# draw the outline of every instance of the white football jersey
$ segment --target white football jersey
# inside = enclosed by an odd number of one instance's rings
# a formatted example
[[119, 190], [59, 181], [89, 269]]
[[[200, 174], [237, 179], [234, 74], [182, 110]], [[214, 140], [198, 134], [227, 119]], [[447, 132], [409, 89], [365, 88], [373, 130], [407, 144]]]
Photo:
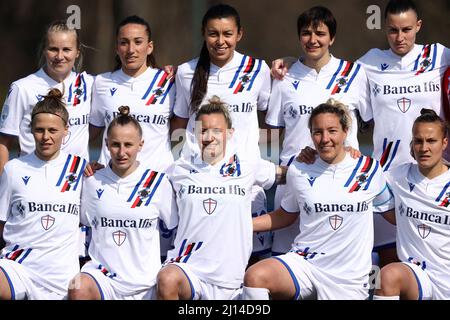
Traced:
[[64, 98], [69, 114], [69, 132], [63, 142], [61, 149], [68, 153], [77, 154], [88, 160], [88, 148], [89, 132], [88, 127], [91, 108], [91, 96], [92, 86], [94, 78], [85, 72], [79, 73], [72, 72], [62, 83], [58, 83], [47, 75], [43, 69], [41, 69], [35, 73], [12, 83], [2, 110], [2, 114], [0, 120], [0, 133], [19, 137], [20, 151], [21, 156], [31, 153], [35, 148], [35, 142], [32, 134], [30, 125], [31, 121], [31, 113], [36, 103], [42, 100], [43, 96], [47, 95], [50, 89], [55, 88], [59, 89], [64, 94]]
[[289, 168], [287, 176], [287, 191], [281, 202], [281, 207], [288, 212], [300, 212], [300, 233], [295, 239], [291, 251], [295, 252], [316, 267], [324, 271], [333, 273], [334, 277], [342, 279], [340, 285], [349, 284], [367, 286], [369, 273], [371, 269], [371, 255], [373, 244], [373, 211], [384, 212], [393, 208], [393, 199], [383, 175], [379, 162], [365, 155], [355, 160], [347, 154], [345, 159], [337, 164], [328, 164], [318, 157], [313, 165], [308, 165], [294, 161]]
[[[165, 170], [173, 161], [171, 149], [169, 130], [169, 119], [172, 114], [175, 95], [175, 84], [173, 78], [168, 78], [168, 74], [159, 69], [148, 68], [145, 72], [135, 78], [127, 75], [120, 69], [113, 72], [97, 75], [93, 88], [92, 110], [90, 119], [90, 123], [97, 127], [108, 127], [112, 120], [120, 114], [118, 110], [119, 106], [130, 106], [130, 115], [136, 119], [142, 127], [144, 143], [142, 150], [138, 155], [138, 159], [144, 166], [153, 168], [157, 170]], [[106, 131], [104, 129], [102, 151], [98, 162], [106, 165], [110, 159], [110, 155], [105, 143]]]
[[78, 248], [80, 202], [83, 172], [87, 161], [79, 157], [61, 152], [56, 159], [45, 162], [37, 158], [34, 152], [30, 154], [10, 161], [5, 166], [4, 171], [0, 179], [0, 221], [6, 221], [3, 233], [6, 246], [1, 252], [0, 258], [13, 260], [27, 268], [27, 272], [32, 275], [33, 280], [44, 287], [61, 295], [67, 294], [69, 282], [79, 271]]
[[397, 236], [397, 250], [398, 256], [401, 261], [413, 263], [420, 267], [429, 277], [433, 284], [433, 299], [450, 299], [450, 280], [449, 276], [450, 262], [450, 170], [431, 180], [422, 175], [419, 170], [417, 164], [410, 163], [402, 165], [388, 172], [386, 177], [395, 197]]
[[439, 115], [443, 116], [442, 106], [442, 89], [441, 80], [446, 69], [450, 63], [450, 50], [440, 44], [420, 45], [416, 44], [410, 52], [401, 58], [390, 50], [371, 49], [357, 61], [364, 67], [368, 77], [371, 91], [370, 95], [371, 103], [365, 111], [361, 109], [361, 116], [366, 121], [373, 119], [375, 124], [373, 138], [374, 151], [373, 156], [379, 160], [385, 171], [401, 164], [414, 161], [410, 154], [410, 144], [412, 137], [412, 126], [414, 121], [420, 114], [421, 108], [431, 108]]
[[163, 220], [169, 228], [174, 228], [177, 224], [176, 206], [173, 191], [167, 176], [163, 173], [147, 169], [141, 164], [134, 172], [125, 178], [121, 178], [114, 173], [109, 166], [96, 172], [94, 176], [86, 179], [82, 195], [82, 208], [81, 221], [92, 228], [92, 236], [89, 248], [89, 255], [92, 261], [103, 274], [112, 279], [112, 284], [117, 291], [124, 295], [132, 295], [147, 290], [156, 283], [156, 276], [161, 266], [160, 256], [159, 219]]
[[[238, 153], [243, 158], [249, 156], [253, 158], [261, 156], [258, 144], [259, 138], [259, 129], [257, 111], [266, 111], [271, 88], [270, 70], [264, 61], [247, 55], [243, 55], [235, 51], [232, 60], [221, 68], [211, 63], [208, 81], [208, 89], [202, 104], [207, 102], [214, 94], [224, 102], [228, 104], [233, 125], [235, 142], [239, 148]], [[177, 96], [174, 111], [176, 116], [188, 119], [187, 132], [193, 134], [195, 125], [195, 115], [190, 111], [191, 97], [191, 85], [198, 59], [196, 58], [179, 66], [176, 74]], [[183, 148], [183, 153], [190, 154], [191, 149], [197, 150], [198, 146], [187, 134], [187, 140]]]
[[176, 201], [178, 206], [179, 222], [173, 250], [169, 250], [167, 262], [187, 263], [200, 279], [215, 285], [227, 288], [237, 288], [241, 285], [247, 264], [252, 251], [252, 237], [253, 233], [251, 211], [252, 186], [256, 184], [268, 189], [274, 183], [275, 175], [275, 165], [266, 161], [252, 163], [241, 161], [237, 154], [229, 153], [217, 164], [212, 166], [198, 161], [189, 162], [181, 158], [174, 163], [169, 172], [171, 182], [176, 193]]
[[266, 122], [269, 126], [286, 128], [280, 159], [281, 165], [289, 165], [305, 146], [313, 146], [308, 125], [310, 114], [314, 108], [332, 98], [341, 102], [348, 106], [352, 116], [352, 125], [346, 143], [354, 148], [359, 149], [357, 137], [357, 121], [354, 113], [355, 109], [366, 109], [369, 97], [369, 89], [366, 74], [359, 64], [331, 57], [330, 61], [322, 67], [319, 73], [314, 69], [310, 68], [299, 61], [293, 64], [283, 80], [274, 80], [266, 118]]

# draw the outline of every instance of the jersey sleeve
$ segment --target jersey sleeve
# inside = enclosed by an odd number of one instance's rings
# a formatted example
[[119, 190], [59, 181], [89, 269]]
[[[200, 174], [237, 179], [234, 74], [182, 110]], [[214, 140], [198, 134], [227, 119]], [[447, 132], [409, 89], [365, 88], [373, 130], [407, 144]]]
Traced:
[[96, 127], [100, 127], [101, 128], [105, 127], [105, 112], [101, 102], [100, 93], [98, 87], [99, 82], [101, 78], [97, 75], [94, 82], [92, 91], [91, 110], [89, 119], [89, 123]]
[[395, 207], [394, 198], [391, 190], [389, 186], [386, 178], [380, 167], [379, 172], [377, 172], [376, 177], [375, 185], [377, 186], [375, 190], [377, 193], [373, 201], [374, 213], [383, 213], [392, 209]]
[[94, 179], [94, 177], [88, 177], [90, 178], [82, 179], [81, 200], [80, 221], [81, 224], [86, 226], [90, 226], [89, 218], [88, 215], [89, 201], [90, 201], [89, 197], [89, 193], [87, 184], [89, 179]]
[[187, 119], [189, 118], [190, 94], [190, 85], [186, 88], [184, 85], [182, 77], [183, 77], [183, 71], [179, 70], [176, 75], [175, 83], [176, 91], [176, 95], [175, 102], [173, 110], [174, 115], [178, 117]]
[[15, 136], [19, 136], [20, 124], [24, 117], [24, 111], [26, 108], [26, 103], [24, 93], [22, 93], [20, 88], [14, 83], [13, 83], [10, 88], [6, 99], [3, 106], [2, 113], [0, 119], [0, 132], [6, 134]]
[[0, 177], [0, 221], [5, 221], [6, 223], [9, 213], [10, 206], [11, 192], [11, 184], [9, 176], [9, 170], [7, 166], [8, 165], [6, 165], [3, 172]]
[[276, 173], [276, 165], [270, 161], [260, 158], [256, 161], [258, 161], [255, 172], [255, 183], [260, 186], [266, 190], [270, 189], [273, 185], [275, 183]]
[[268, 66], [265, 61], [262, 61], [261, 71], [262, 83], [259, 93], [257, 103], [257, 110], [260, 111], [266, 111], [268, 107], [268, 104], [271, 91], [271, 81], [270, 70]]
[[367, 122], [373, 119], [373, 111], [371, 101], [370, 93], [371, 91], [369, 78], [368, 73], [368, 66], [365, 62], [369, 57], [367, 56], [371, 55], [370, 51], [362, 57], [355, 62], [361, 64], [362, 67], [360, 71], [359, 80], [361, 96], [361, 100], [358, 107], [358, 110], [362, 119]]
[[347, 137], [345, 143], [346, 146], [350, 146], [355, 149], [359, 150], [359, 144], [357, 136], [358, 131], [358, 127], [357, 118], [355, 112], [355, 110], [350, 110], [351, 122], [351, 127], [347, 135]]
[[288, 169], [286, 179], [286, 187], [285, 189], [286, 191], [282, 198], [281, 202], [281, 206], [286, 212], [293, 213], [298, 213], [301, 211], [300, 210], [295, 193], [293, 192], [295, 183], [296, 183], [295, 174], [293, 173], [294, 169], [292, 169], [293, 167], [292, 166]]
[[359, 102], [357, 107], [363, 121], [370, 121], [373, 117], [370, 94], [370, 87], [368, 77], [365, 70], [362, 66], [358, 74], [358, 80], [357, 78], [359, 90]]
[[267, 125], [274, 127], [285, 127], [285, 123], [283, 115], [282, 98], [282, 81], [275, 79], [273, 82], [272, 90], [270, 96], [268, 108], [265, 121]]
[[158, 189], [160, 197], [159, 215], [160, 219], [164, 221], [166, 227], [171, 230], [175, 228], [178, 224], [178, 213], [175, 195], [171, 184], [166, 174], [162, 180], [160, 185]]

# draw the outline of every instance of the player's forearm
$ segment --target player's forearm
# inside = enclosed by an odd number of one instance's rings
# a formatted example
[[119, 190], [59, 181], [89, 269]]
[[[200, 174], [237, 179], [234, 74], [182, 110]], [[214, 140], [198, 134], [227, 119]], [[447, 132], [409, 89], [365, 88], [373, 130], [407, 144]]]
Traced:
[[396, 221], [395, 212], [393, 209], [382, 214], [383, 218], [389, 222], [390, 223], [394, 225], [396, 225]]
[[9, 151], [8, 149], [9, 147], [10, 146], [4, 143], [0, 140], [0, 175], [3, 171], [3, 169], [6, 163], [9, 159]]
[[268, 214], [259, 216], [260, 217], [253, 218], [253, 232], [261, 232], [280, 229], [288, 226], [292, 224], [296, 219], [297, 215], [293, 214], [286, 213], [287, 212], [280, 208]]

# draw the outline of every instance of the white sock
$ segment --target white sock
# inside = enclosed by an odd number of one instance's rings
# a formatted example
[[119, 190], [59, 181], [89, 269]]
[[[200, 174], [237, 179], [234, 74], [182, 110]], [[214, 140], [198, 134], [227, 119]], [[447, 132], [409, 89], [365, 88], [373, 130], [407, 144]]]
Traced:
[[384, 296], [374, 295], [373, 298], [373, 300], [400, 300], [400, 297], [398, 296]]
[[241, 298], [243, 299], [241, 300], [269, 300], [269, 290], [265, 288], [255, 288], [243, 286], [242, 294]]

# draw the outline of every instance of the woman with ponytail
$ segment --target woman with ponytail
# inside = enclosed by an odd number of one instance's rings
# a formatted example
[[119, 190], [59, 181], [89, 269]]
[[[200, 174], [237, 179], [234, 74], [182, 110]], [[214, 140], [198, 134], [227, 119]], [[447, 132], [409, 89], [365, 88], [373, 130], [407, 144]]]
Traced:
[[30, 114], [31, 132], [35, 141], [34, 152], [10, 161], [5, 166], [0, 179], [0, 242], [4, 241], [5, 245], [0, 254], [0, 300], [33, 299], [48, 299], [57, 300], [66, 298], [69, 282], [79, 271], [78, 251], [80, 203], [83, 172], [87, 161], [76, 154], [69, 154], [62, 150], [63, 142], [69, 131], [69, 114], [61, 92], [57, 89], [53, 89], [38, 102]]
[[145, 144], [138, 157], [147, 164], [158, 170], [165, 170], [173, 161], [169, 132], [175, 94], [174, 80], [164, 71], [157, 67], [154, 52], [151, 29], [147, 21], [136, 15], [127, 17], [120, 22], [116, 30], [116, 66], [114, 71], [101, 74], [96, 77], [93, 89], [92, 111], [90, 118], [90, 131], [91, 139], [95, 139], [99, 134], [103, 133], [103, 142], [101, 154], [98, 161], [103, 165], [107, 165], [110, 158], [109, 152], [105, 142], [106, 134], [103, 130], [120, 114], [116, 111], [120, 105], [130, 105], [130, 116], [134, 117], [141, 125]]
[[[183, 147], [182, 156], [188, 158], [199, 152], [197, 144], [192, 142], [194, 138], [194, 127], [195, 117], [201, 105], [214, 95], [218, 96], [228, 106], [235, 130], [234, 137], [240, 156], [252, 161], [260, 161], [258, 112], [264, 112], [267, 108], [271, 82], [269, 68], [263, 60], [254, 58], [236, 51], [236, 47], [243, 35], [243, 30], [238, 12], [232, 7], [223, 3], [210, 7], [202, 19], [202, 34], [204, 41], [200, 56], [179, 66], [176, 77], [177, 95], [174, 111], [175, 117], [175, 128], [186, 128], [186, 140]], [[252, 191], [254, 200], [250, 214], [259, 215], [267, 212], [265, 191], [260, 187], [256, 186]], [[271, 234], [258, 234], [254, 242], [256, 252], [263, 254], [270, 252], [271, 242]]]
[[80, 273], [73, 279], [68, 299], [81, 300], [115, 300], [130, 299], [135, 300], [152, 299], [157, 274], [161, 266], [160, 253], [159, 221], [164, 221], [168, 227], [173, 228], [177, 225], [176, 210], [171, 206], [174, 205], [172, 188], [165, 173], [154, 169], [145, 162], [137, 160], [138, 155], [144, 147], [143, 131], [138, 121], [130, 115], [130, 108], [122, 105], [118, 111], [118, 116], [113, 119], [106, 130], [106, 143], [111, 159], [105, 168], [96, 171], [94, 175], [86, 179], [83, 189], [81, 213], [80, 217], [83, 224], [92, 227], [92, 237], [89, 248], [90, 261], [85, 264]]

